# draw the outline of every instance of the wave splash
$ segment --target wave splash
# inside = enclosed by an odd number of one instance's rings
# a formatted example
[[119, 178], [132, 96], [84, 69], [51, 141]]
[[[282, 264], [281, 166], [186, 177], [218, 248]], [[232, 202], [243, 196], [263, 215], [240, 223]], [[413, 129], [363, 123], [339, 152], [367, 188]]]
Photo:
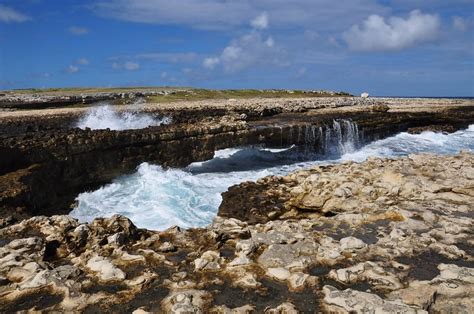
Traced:
[[420, 153], [455, 154], [463, 150], [474, 151], [474, 125], [470, 125], [467, 129], [458, 131], [450, 134], [427, 131], [417, 134], [411, 134], [404, 132], [398, 134], [394, 136], [390, 137], [370, 143], [358, 150], [350, 153], [343, 154], [340, 160], [350, 160], [360, 162], [364, 161], [369, 157], [382, 157], [387, 158], [404, 156], [409, 154]]
[[117, 179], [111, 184], [105, 186], [93, 192], [80, 194], [77, 199], [78, 205], [70, 214], [81, 221], [90, 221], [97, 217], [109, 217], [117, 213], [127, 216], [138, 226], [150, 229], [163, 230], [175, 225], [186, 228], [193, 227], [202, 227], [208, 225], [215, 216], [222, 200], [221, 193], [226, 191], [228, 187], [247, 180], [252, 180], [272, 174], [268, 171], [256, 171], [225, 173], [206, 173], [194, 175], [187, 171], [178, 169], [163, 169], [162, 167], [146, 163], [142, 163], [135, 174]]
[[112, 108], [109, 104], [105, 103], [97, 107], [92, 108], [77, 122], [76, 127], [83, 129], [87, 128], [94, 129], [127, 130], [130, 129], [139, 129], [171, 123], [171, 119], [169, 117], [159, 118], [153, 117], [151, 114], [141, 113], [137, 110], [140, 108], [141, 102], [137, 102], [127, 109], [129, 110], [123, 112], [119, 112]]
[[340, 162], [347, 160], [362, 161], [370, 156], [387, 157], [396, 157], [412, 153], [429, 152], [443, 154], [453, 154], [463, 150], [474, 151], [474, 124], [467, 129], [450, 134], [427, 132], [415, 135], [403, 133], [381, 140], [373, 142], [357, 150], [340, 154], [335, 160], [332, 156], [325, 159], [300, 161], [291, 148], [275, 150], [260, 148], [235, 148], [218, 151], [212, 160], [192, 164], [184, 169], [167, 169], [146, 163], [141, 164], [135, 174], [117, 178], [114, 182], [95, 191], [81, 194], [77, 197], [78, 205], [70, 214], [81, 221], [90, 221], [97, 217], [108, 217], [114, 214], [121, 214], [130, 218], [137, 226], [150, 229], [161, 230], [176, 225], [186, 228], [206, 226], [213, 221], [222, 200], [221, 194], [231, 186], [246, 181], [254, 181], [269, 175], [285, 175], [293, 171], [319, 165]]

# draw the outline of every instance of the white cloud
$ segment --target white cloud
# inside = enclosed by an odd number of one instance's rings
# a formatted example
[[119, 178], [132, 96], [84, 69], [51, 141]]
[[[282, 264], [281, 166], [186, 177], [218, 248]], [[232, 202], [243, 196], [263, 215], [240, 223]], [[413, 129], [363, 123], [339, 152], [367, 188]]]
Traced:
[[137, 70], [140, 68], [140, 64], [136, 62], [128, 61], [127, 61], [123, 63], [118, 63], [116, 62], [112, 63], [112, 67], [113, 69], [124, 70], [132, 71]]
[[190, 53], [169, 53], [155, 52], [153, 53], [147, 53], [139, 54], [135, 56], [134, 57], [138, 59], [142, 59], [149, 60], [157, 62], [182, 63], [190, 63], [196, 60], [198, 56], [196, 53], [188, 52]]
[[[283, 50], [276, 48], [274, 39], [270, 36], [264, 36], [260, 29], [268, 27], [268, 18], [265, 13], [250, 23], [254, 26], [254, 29], [238, 38], [232, 40], [229, 45], [225, 47], [219, 55], [206, 58], [203, 61], [203, 67], [211, 70], [215, 68], [220, 65], [225, 72], [230, 73], [238, 72], [247, 68], [268, 64], [279, 65], [284, 65], [287, 61], [282, 61], [280, 57]], [[258, 23], [254, 22], [258, 19]]]
[[84, 58], [81, 58], [77, 60], [77, 64], [84, 65], [89, 65], [90, 63], [88, 59]]
[[72, 26], [68, 28], [68, 31], [72, 34], [78, 36], [84, 35], [88, 33], [90, 31], [87, 28], [83, 27], [76, 26]]
[[67, 69], [66, 70], [67, 73], [71, 73], [70, 74], [79, 72], [79, 70], [80, 70], [78, 66], [73, 65], [69, 65]]
[[210, 69], [214, 69], [216, 65], [217, 65], [221, 62], [220, 61], [218, 57], [212, 57], [208, 58], [205, 58], [203, 62], [203, 66], [206, 68]]
[[273, 47], [275, 43], [272, 37], [270, 36], [265, 42], [265, 43], [269, 48]]
[[275, 43], [272, 37], [265, 38], [259, 31], [252, 31], [251, 32], [231, 41], [231, 42], [228, 46], [224, 48], [220, 55], [211, 57], [204, 59], [203, 66], [209, 69], [213, 69], [220, 65], [226, 73], [232, 73], [240, 71], [253, 66], [257, 66], [266, 64], [283, 65], [285, 62], [281, 60], [280, 55], [283, 52], [275, 47]]
[[467, 22], [461, 17], [456, 16], [454, 17], [453, 18], [453, 26], [456, 30], [461, 31], [466, 31], [467, 29]]
[[414, 46], [419, 43], [425, 42], [435, 39], [439, 32], [440, 24], [438, 16], [422, 13], [418, 10], [413, 10], [406, 19], [399, 17], [390, 17], [386, 22], [383, 16], [375, 15], [371, 15], [363, 22], [362, 26], [355, 25], [343, 34], [344, 39], [352, 50], [361, 51], [395, 51]]
[[30, 20], [32, 19], [28, 16], [15, 10], [15, 9], [0, 4], [0, 22], [9, 23], [18, 23], [25, 22]]
[[264, 12], [251, 21], [250, 25], [256, 29], [258, 29], [262, 30], [268, 28], [269, 23], [268, 14], [265, 12]]
[[231, 25], [233, 26], [240, 25], [248, 19], [242, 17], [249, 13], [248, 6], [238, 1], [231, 2], [218, 0], [182, 0], [178, 1], [160, 0], [99, 0], [91, 7], [97, 14], [122, 20], [144, 23], [159, 24], [171, 24], [188, 25], [196, 28], [219, 29]]
[[226, 30], [230, 28], [236, 28], [249, 25], [249, 17], [258, 17], [256, 25], [265, 26], [265, 17], [262, 17], [262, 12], [266, 12], [267, 19], [271, 16], [271, 24], [279, 27], [283, 26], [296, 27], [306, 26], [324, 33], [328, 29], [341, 32], [370, 14], [386, 14], [390, 9], [380, 4], [375, 0], [347, 0], [343, 1], [325, 0], [294, 0], [290, 1], [276, 0], [244, 0], [234, 1], [212, 0], [182, 0], [178, 1], [160, 0], [95, 0], [94, 4], [89, 7], [98, 15], [133, 22], [157, 24], [176, 24], [189, 27], [203, 29]]

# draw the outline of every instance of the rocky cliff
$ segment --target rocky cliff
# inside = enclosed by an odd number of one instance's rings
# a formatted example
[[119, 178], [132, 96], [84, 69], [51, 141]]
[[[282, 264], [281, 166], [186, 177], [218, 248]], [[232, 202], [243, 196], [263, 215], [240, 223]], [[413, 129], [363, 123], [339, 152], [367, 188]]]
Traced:
[[23, 217], [40, 214], [68, 213], [76, 196], [80, 193], [103, 185], [120, 175], [132, 172], [141, 162], [150, 162], [169, 167], [183, 167], [195, 161], [211, 159], [215, 150], [246, 145], [265, 145], [271, 147], [295, 145], [307, 151], [323, 153], [327, 144], [324, 138], [333, 131], [346, 132], [346, 129], [334, 130], [334, 121], [351, 121], [357, 125], [361, 144], [416, 127], [426, 127], [435, 128], [440, 125], [447, 126], [454, 130], [465, 127], [474, 121], [474, 105], [471, 101], [449, 100], [364, 100], [349, 98], [312, 99], [248, 100], [241, 102], [218, 101], [206, 103], [194, 102], [155, 106], [151, 105], [142, 110], [150, 114], [172, 116], [173, 124], [142, 129], [121, 131], [80, 129], [74, 127], [74, 123], [86, 109], [64, 109], [4, 112], [0, 114], [0, 124], [3, 132], [0, 138], [0, 183], [3, 188], [0, 194], [0, 216], [18, 215]]

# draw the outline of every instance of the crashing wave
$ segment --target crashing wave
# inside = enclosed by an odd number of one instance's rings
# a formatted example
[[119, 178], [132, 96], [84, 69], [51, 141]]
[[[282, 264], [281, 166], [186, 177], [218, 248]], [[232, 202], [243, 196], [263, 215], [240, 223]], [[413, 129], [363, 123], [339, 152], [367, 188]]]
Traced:
[[139, 113], [136, 108], [133, 108], [129, 111], [119, 112], [107, 104], [92, 108], [86, 112], [86, 114], [77, 122], [76, 127], [83, 129], [87, 128], [94, 129], [126, 130], [131, 129], [139, 129], [171, 123], [171, 119], [168, 117], [158, 118], [146, 113]]

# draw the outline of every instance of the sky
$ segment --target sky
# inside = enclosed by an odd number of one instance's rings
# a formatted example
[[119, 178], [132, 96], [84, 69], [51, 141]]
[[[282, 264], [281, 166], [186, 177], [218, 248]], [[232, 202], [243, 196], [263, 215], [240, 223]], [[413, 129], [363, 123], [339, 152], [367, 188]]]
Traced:
[[266, 88], [346, 91], [355, 94], [366, 92], [380, 96], [474, 96], [474, 0], [204, 0], [0, 0], [0, 89], [67, 87], [176, 86], [225, 89], [250, 88], [262, 89]]

